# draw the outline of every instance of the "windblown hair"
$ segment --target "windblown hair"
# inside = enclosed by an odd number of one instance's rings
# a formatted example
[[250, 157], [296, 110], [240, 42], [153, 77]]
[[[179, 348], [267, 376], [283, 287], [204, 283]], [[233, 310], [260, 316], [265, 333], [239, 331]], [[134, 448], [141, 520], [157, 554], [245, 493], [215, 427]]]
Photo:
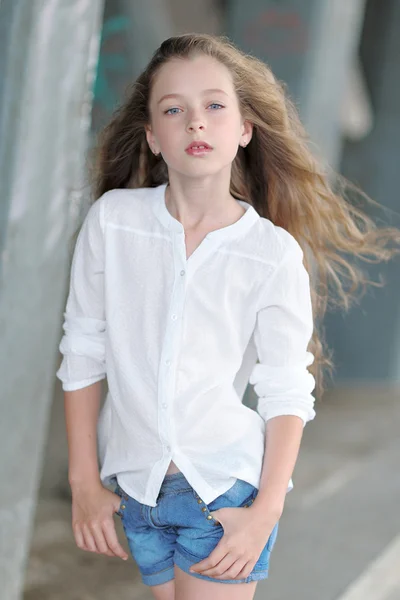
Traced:
[[[384, 283], [368, 281], [362, 269], [341, 254], [369, 262], [387, 261], [400, 251], [400, 230], [393, 227], [378, 228], [369, 216], [344, 197], [344, 190], [349, 189], [361, 195], [366, 201], [379, 205], [343, 177], [332, 172], [311, 153], [309, 139], [283, 83], [276, 80], [268, 66], [257, 58], [241, 51], [225, 36], [190, 33], [169, 38], [156, 50], [147, 67], [127, 90], [126, 99], [100, 134], [94, 160], [94, 197], [98, 198], [107, 191], [116, 188], [152, 187], [168, 182], [168, 168], [161, 155], [154, 156], [145, 138], [145, 125], [150, 123], [149, 100], [153, 80], [162, 66], [171, 59], [186, 59], [201, 54], [213, 57], [229, 69], [233, 78], [242, 116], [253, 124], [253, 135], [246, 148], [240, 147], [232, 165], [230, 192], [234, 197], [250, 202], [259, 214], [291, 233], [303, 248], [305, 269], [309, 272], [315, 328], [308, 348], [316, 357], [309, 369], [316, 381], [316, 396], [321, 397], [324, 390], [324, 369], [332, 373], [334, 365], [331, 354], [324, 341], [323, 317], [328, 307], [338, 306], [348, 310], [359, 289], [364, 293], [366, 284], [381, 287]], [[395, 247], [387, 247], [391, 241]]]

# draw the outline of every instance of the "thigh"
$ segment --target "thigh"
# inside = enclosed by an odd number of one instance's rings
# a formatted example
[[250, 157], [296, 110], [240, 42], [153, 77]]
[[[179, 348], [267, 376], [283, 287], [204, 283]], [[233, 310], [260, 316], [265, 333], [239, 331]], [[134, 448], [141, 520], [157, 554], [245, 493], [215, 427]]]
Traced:
[[207, 598], [214, 600], [253, 600], [258, 581], [253, 581], [246, 583], [238, 583], [234, 585], [224, 586], [219, 582], [197, 578], [187, 573], [175, 565], [175, 600], [203, 600]]
[[155, 600], [176, 600], [175, 587], [175, 578], [165, 583], [153, 586], [148, 586]]
[[174, 558], [176, 565], [191, 577], [213, 582], [229, 584], [247, 583], [268, 578], [270, 558], [273, 547], [275, 543], [278, 531], [278, 523], [277, 523], [250, 574], [246, 578], [230, 580], [220, 580], [198, 573], [189, 574], [189, 569], [192, 565], [209, 556], [225, 533], [222, 524], [215, 520], [210, 513], [224, 507], [249, 507], [253, 502], [259, 490], [248, 482], [238, 479], [234, 485], [226, 492], [207, 505], [193, 489], [190, 510], [187, 507], [187, 522], [184, 523], [184, 527], [178, 528], [178, 535]]

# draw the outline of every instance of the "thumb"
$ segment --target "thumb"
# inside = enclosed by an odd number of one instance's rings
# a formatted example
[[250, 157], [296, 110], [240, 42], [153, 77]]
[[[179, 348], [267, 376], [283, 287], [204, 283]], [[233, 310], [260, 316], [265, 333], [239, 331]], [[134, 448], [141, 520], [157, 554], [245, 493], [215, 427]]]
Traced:
[[219, 509], [215, 511], [211, 511], [210, 514], [215, 520], [219, 522], [218, 516], [219, 512]]

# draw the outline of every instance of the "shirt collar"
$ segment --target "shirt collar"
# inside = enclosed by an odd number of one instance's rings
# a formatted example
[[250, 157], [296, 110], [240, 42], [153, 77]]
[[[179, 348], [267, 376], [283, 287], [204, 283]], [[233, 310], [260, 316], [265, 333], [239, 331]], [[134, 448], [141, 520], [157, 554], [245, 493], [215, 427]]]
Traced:
[[[207, 235], [208, 238], [218, 239], [227, 239], [244, 233], [260, 218], [253, 206], [245, 201], [237, 199], [236, 201], [247, 211], [237, 221], [232, 224], [210, 232]], [[168, 184], [166, 183], [153, 188], [155, 195], [153, 206], [154, 213], [161, 223], [172, 232], [180, 233], [184, 232], [183, 226], [178, 220], [174, 218], [168, 210], [165, 203], [165, 191]]]

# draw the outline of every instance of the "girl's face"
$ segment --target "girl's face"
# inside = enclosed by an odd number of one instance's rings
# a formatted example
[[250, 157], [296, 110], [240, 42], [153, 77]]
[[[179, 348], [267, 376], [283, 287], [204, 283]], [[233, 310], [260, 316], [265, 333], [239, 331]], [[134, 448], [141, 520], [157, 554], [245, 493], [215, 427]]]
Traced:
[[[169, 168], [185, 176], [202, 177], [214, 174], [230, 166], [237, 153], [239, 144], [250, 140], [253, 126], [242, 118], [230, 71], [216, 59], [204, 55], [200, 55], [190, 59], [172, 59], [161, 68], [154, 80], [150, 97], [150, 124], [146, 126], [146, 137], [151, 149], [156, 153], [160, 152]], [[212, 150], [205, 152], [191, 153], [186, 150], [190, 144], [197, 141], [204, 142], [210, 146]]]

